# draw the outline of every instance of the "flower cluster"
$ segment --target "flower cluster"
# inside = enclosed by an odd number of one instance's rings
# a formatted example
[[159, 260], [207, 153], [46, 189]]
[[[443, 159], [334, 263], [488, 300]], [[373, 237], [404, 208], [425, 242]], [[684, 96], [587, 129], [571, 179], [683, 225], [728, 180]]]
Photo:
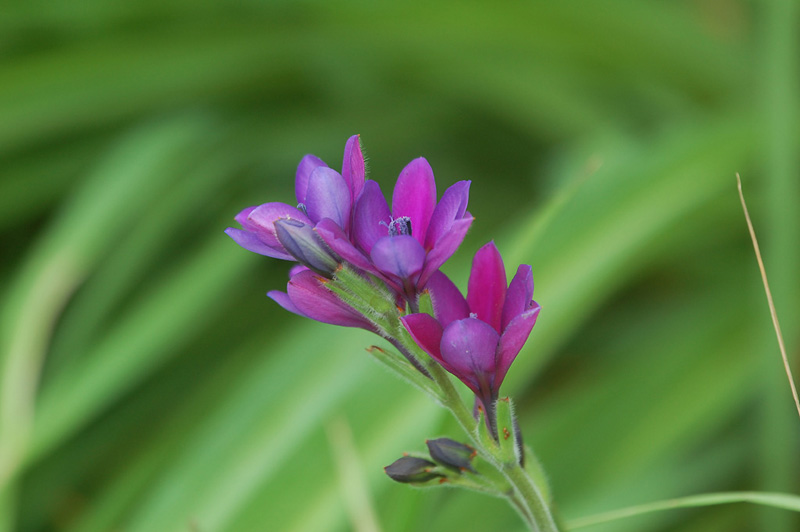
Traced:
[[[401, 172], [393, 189], [391, 209], [377, 181], [367, 180], [359, 136], [352, 136], [346, 143], [341, 174], [314, 155], [306, 155], [298, 166], [295, 179], [296, 206], [274, 202], [246, 208], [234, 218], [243, 228], [228, 228], [225, 232], [243, 248], [267, 256], [299, 263], [291, 268], [286, 292], [272, 291], [267, 295], [288, 311], [326, 323], [363, 328], [385, 336], [396, 346], [400, 335], [407, 333], [426, 354], [469, 387], [489, 412], [509, 367], [527, 339], [539, 313], [539, 305], [532, 300], [533, 282], [530, 266], [522, 265], [507, 285], [504, 263], [493, 242], [482, 247], [474, 257], [466, 298], [439, 268], [450, 258], [462, 242], [474, 218], [467, 210], [470, 181], [458, 181], [447, 189], [438, 200], [433, 170], [424, 158], [413, 159]], [[355, 287], [341, 275], [345, 268], [354, 273]]]

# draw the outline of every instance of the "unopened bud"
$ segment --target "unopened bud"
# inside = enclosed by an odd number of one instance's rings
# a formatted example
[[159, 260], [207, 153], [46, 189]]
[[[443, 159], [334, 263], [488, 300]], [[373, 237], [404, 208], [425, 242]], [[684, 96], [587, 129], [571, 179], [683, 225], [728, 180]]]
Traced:
[[427, 440], [426, 443], [428, 447], [431, 458], [443, 466], [459, 472], [466, 470], [476, 474], [475, 470], [472, 466], [471, 462], [477, 453], [475, 449], [469, 446], [448, 438], [440, 438], [433, 440]]
[[440, 477], [444, 478], [443, 475], [435, 471], [436, 464], [427, 460], [421, 458], [410, 456], [403, 456], [390, 465], [384, 468], [387, 475], [394, 480], [401, 483], [422, 484]]
[[339, 260], [317, 234], [312, 227], [296, 220], [284, 218], [274, 222], [276, 236], [285, 249], [299, 262], [318, 274], [330, 279], [339, 264]]

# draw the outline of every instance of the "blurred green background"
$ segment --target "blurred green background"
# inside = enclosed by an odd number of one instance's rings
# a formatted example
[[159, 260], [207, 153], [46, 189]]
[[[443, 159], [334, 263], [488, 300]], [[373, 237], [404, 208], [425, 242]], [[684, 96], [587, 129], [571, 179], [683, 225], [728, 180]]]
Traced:
[[[510, 269], [532, 263], [542, 316], [503, 387], [518, 401], [523, 433], [545, 463], [563, 519], [669, 497], [729, 489], [799, 492], [800, 433], [736, 190], [735, 172], [741, 172], [794, 365], [800, 316], [798, 3], [790, 1], [689, 0], [672, 2], [477, 2], [163, 1], [83, 2], [8, 2], [0, 14], [0, 348], [0, 530], [29, 532], [278, 531], [521, 531], [521, 522], [503, 501], [451, 490], [420, 492], [390, 482], [381, 469], [406, 451], [423, 450], [425, 437], [463, 437], [440, 409], [372, 361], [363, 349], [378, 338], [288, 315], [264, 295], [285, 285], [288, 265], [243, 251], [222, 233], [240, 208], [268, 201], [292, 201], [295, 165], [309, 151], [339, 169], [345, 139], [360, 132], [371, 176], [388, 191], [405, 163], [424, 154], [434, 168], [441, 190], [458, 179], [472, 179], [470, 210], [477, 218], [465, 243], [444, 269], [464, 287], [473, 250], [494, 238]], [[797, 531], [798, 515], [743, 504], [658, 513], [585, 531]]]

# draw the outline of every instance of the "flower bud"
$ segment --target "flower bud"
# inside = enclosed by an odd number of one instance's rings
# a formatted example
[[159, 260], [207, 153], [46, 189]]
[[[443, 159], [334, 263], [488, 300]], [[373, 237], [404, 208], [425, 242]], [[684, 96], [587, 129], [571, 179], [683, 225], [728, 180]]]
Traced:
[[466, 470], [476, 474], [476, 472], [471, 463], [472, 459], [478, 454], [474, 448], [448, 438], [440, 438], [433, 440], [427, 440], [426, 442], [432, 459], [443, 466], [459, 472]]
[[340, 261], [316, 233], [312, 227], [294, 219], [283, 218], [274, 222], [275, 233], [282, 246], [299, 262], [318, 274], [331, 279]]
[[423, 484], [437, 478], [444, 478], [444, 476], [434, 470], [437, 464], [421, 458], [410, 456], [403, 456], [390, 465], [384, 468], [387, 475], [394, 480], [402, 483]]

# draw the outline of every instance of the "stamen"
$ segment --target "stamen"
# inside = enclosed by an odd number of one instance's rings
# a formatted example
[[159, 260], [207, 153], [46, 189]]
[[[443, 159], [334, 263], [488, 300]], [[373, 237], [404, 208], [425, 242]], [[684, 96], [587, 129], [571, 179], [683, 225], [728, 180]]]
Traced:
[[475, 319], [477, 319], [478, 316], [477, 313], [472, 312], [472, 313], [469, 314], [469, 317]]
[[412, 236], [411, 218], [407, 216], [402, 216], [392, 220], [388, 225], [389, 236], [407, 235]]
[[307, 207], [302, 203], [298, 203], [297, 205], [297, 209], [301, 211], [303, 214], [307, 216], [308, 215], [307, 211]]

